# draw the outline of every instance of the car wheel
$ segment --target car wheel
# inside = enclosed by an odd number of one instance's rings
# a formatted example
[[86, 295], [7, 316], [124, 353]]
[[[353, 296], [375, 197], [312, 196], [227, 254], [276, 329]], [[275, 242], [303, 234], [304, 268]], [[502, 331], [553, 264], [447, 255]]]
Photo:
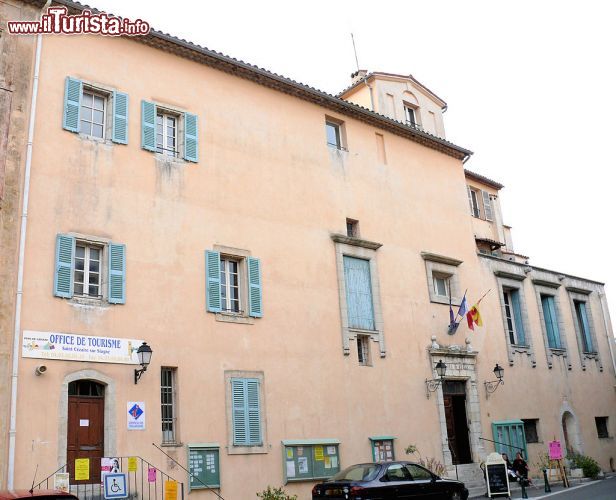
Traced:
[[455, 491], [453, 492], [452, 493], [450, 499], [453, 500], [462, 500], [462, 497], [460, 493], [461, 492]]

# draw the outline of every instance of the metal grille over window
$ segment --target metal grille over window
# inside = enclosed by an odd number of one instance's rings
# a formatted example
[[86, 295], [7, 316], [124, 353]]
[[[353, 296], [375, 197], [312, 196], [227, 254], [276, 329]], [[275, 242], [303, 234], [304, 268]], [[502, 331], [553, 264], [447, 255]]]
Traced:
[[348, 256], [344, 256], [344, 268], [347, 299], [349, 327], [366, 330], [373, 330], [375, 329], [370, 272], [370, 261]]
[[364, 335], [358, 335], [357, 339], [358, 359], [360, 365], [370, 365], [370, 352], [369, 337]]
[[161, 411], [162, 433], [162, 444], [176, 443], [176, 422], [175, 399], [175, 369], [171, 368], [161, 367]]

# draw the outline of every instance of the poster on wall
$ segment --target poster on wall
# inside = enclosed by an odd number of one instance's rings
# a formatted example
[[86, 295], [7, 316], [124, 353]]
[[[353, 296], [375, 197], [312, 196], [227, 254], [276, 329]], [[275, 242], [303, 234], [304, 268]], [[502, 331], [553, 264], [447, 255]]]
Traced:
[[145, 419], [146, 415], [145, 402], [127, 402], [127, 430], [145, 430]]
[[143, 341], [136, 339], [128, 339], [100, 336], [88, 336], [77, 334], [54, 332], [47, 332], [24, 330], [22, 342], [22, 357], [28, 358], [49, 359], [125, 364], [139, 364], [137, 350]]
[[68, 494], [70, 490], [69, 477], [69, 473], [54, 473], [54, 489], [59, 490]]

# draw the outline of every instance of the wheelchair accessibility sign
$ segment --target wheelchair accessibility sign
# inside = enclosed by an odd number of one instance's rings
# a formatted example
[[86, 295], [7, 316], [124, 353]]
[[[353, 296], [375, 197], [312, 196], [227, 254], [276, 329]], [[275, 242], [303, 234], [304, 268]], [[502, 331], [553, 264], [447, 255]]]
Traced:
[[126, 486], [127, 480], [126, 474], [120, 473], [108, 473], [104, 475], [104, 499], [119, 499], [128, 497], [127, 487]]

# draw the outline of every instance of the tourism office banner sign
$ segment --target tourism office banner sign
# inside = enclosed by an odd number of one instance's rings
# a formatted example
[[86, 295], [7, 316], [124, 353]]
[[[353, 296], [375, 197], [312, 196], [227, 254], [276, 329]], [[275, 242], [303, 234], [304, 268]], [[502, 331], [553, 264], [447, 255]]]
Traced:
[[22, 357], [53, 360], [63, 360], [93, 362], [127, 364], [138, 364], [137, 350], [143, 341], [136, 339], [128, 339], [100, 336], [88, 336], [77, 334], [54, 332], [47, 332], [24, 330], [22, 344]]

